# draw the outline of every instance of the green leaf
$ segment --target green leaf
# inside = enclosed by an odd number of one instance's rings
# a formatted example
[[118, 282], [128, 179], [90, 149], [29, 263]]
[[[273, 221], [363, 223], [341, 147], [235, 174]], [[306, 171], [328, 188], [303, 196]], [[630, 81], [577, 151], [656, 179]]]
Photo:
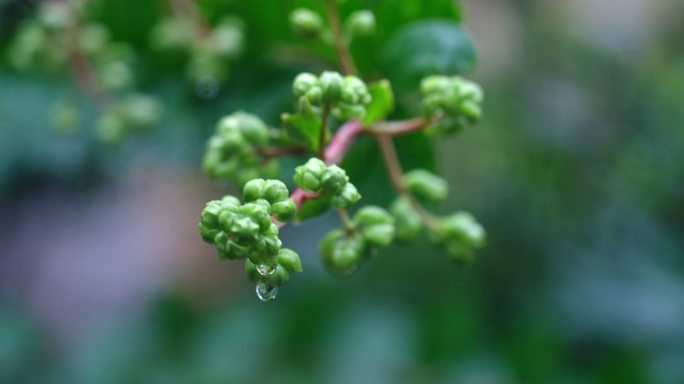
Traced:
[[321, 128], [321, 120], [317, 115], [311, 114], [297, 114], [293, 115], [289, 114], [283, 114], [282, 119], [287, 129], [303, 140], [310, 150], [317, 152], [318, 150], [319, 132]]
[[297, 213], [297, 221], [299, 222], [308, 219], [320, 216], [327, 212], [330, 208], [329, 198], [322, 196], [315, 200], [309, 200], [305, 201]]
[[369, 85], [368, 89], [372, 99], [371, 103], [367, 107], [367, 113], [363, 120], [364, 124], [370, 124], [385, 119], [389, 113], [393, 112], [394, 106], [394, 96], [390, 82], [386, 80], [382, 80]]
[[383, 52], [384, 66], [387, 73], [395, 86], [415, 88], [423, 77], [434, 74], [456, 75], [473, 70], [476, 63], [475, 51], [469, 37], [456, 22], [436, 19], [414, 22], [400, 29], [390, 38]]

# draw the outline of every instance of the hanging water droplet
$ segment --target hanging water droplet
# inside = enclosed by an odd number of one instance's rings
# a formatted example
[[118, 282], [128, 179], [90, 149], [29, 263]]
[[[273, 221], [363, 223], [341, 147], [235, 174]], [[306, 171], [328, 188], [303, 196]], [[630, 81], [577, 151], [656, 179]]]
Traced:
[[276, 267], [271, 265], [265, 264], [257, 264], [256, 268], [259, 274], [263, 276], [267, 276], [271, 275], [275, 272], [276, 268]]
[[261, 301], [268, 302], [274, 300], [276, 297], [278, 292], [278, 288], [271, 285], [263, 282], [259, 282], [256, 287], [256, 293], [258, 297]]

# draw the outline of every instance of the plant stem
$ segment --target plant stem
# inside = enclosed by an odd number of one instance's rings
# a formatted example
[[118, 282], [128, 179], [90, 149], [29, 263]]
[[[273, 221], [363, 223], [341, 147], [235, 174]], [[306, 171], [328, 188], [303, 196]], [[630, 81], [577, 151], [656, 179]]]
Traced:
[[403, 179], [403, 172], [390, 134], [384, 133], [375, 133], [375, 138], [379, 145], [385, 166], [387, 170], [390, 181], [397, 194], [408, 199], [414, 209], [419, 215], [426, 226], [431, 229], [435, 228], [437, 224], [435, 219], [420, 203], [408, 189]]
[[348, 236], [354, 233], [355, 229], [353, 224], [346, 209], [340, 208], [338, 209], [337, 210], [338, 216], [343, 225], [346, 235]]
[[326, 103], [324, 107], [323, 106], [321, 125], [319, 136], [318, 149], [318, 157], [325, 162], [326, 150], [326, 146], [325, 142], [327, 131], [327, 124], [329, 117], [331, 108], [329, 103]]
[[399, 136], [415, 132], [434, 124], [434, 120], [422, 118], [414, 118], [414, 119], [391, 122], [382, 122], [376, 123], [374, 127], [368, 129], [375, 134], [379, 134], [393, 136]]
[[258, 150], [259, 155], [264, 158], [269, 159], [276, 158], [289, 155], [293, 155], [306, 153], [307, 149], [305, 146], [292, 146], [288, 147], [264, 148]]
[[348, 48], [348, 45], [342, 34], [341, 20], [337, 6], [336, 0], [326, 0], [327, 14], [332, 34], [333, 42], [338, 59], [344, 73], [350, 75], [357, 75], [358, 71]]

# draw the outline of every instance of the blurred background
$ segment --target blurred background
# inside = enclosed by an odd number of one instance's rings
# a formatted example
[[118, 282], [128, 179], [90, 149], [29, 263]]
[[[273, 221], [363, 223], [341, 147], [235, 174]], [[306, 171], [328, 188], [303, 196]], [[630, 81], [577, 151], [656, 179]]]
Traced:
[[[83, 14], [106, 28], [110, 41], [126, 42], [125, 62], [136, 81], [126, 89], [147, 95], [161, 110], [156, 128], [113, 137], [99, 114], [96, 100], [68, 70], [49, 68], [50, 60], [20, 60], [28, 54], [16, 40], [45, 6], [34, 0], [2, 0], [0, 8], [0, 382], [5, 383], [609, 383], [684, 383], [684, 48], [684, 2], [673, 0], [474, 1], [349, 0], [340, 6], [343, 16], [360, 7], [375, 10], [379, 32], [351, 46], [362, 72], [370, 78], [389, 77], [399, 98], [398, 118], [415, 113], [415, 77], [427, 71], [462, 72], [481, 83], [487, 96], [482, 124], [438, 142], [431, 151], [423, 137], [408, 137], [399, 143], [406, 168], [427, 162], [444, 174], [451, 186], [450, 200], [436, 210], [445, 213], [460, 209], [473, 212], [488, 230], [488, 244], [471, 267], [456, 267], [425, 239], [406, 247], [392, 246], [349, 280], [338, 280], [323, 272], [316, 250], [319, 238], [339, 223], [329, 215], [282, 231], [283, 241], [302, 255], [305, 273], [293, 277], [274, 302], [260, 303], [238, 264], [220, 263], [197, 233], [198, 216], [205, 202], [235, 190], [213, 182], [199, 170], [204, 144], [220, 117], [241, 107], [277, 126], [279, 113], [292, 110], [291, 78], [301, 70], [318, 71], [335, 65], [331, 50], [297, 37], [289, 30], [286, 14], [300, 4], [320, 9], [316, 1], [198, 1], [196, 9], [177, 1], [91, 0]], [[183, 36], [181, 23], [158, 26], [175, 13], [187, 22], [219, 26], [228, 14], [235, 43], [220, 62], [185, 52], [159, 52], [158, 47]], [[371, 167], [363, 177], [348, 164], [368, 202], [389, 202], [383, 169]], [[438, 19], [461, 21], [465, 34], [415, 28], [416, 22]], [[353, 157], [366, 165], [379, 162], [371, 145], [362, 141]], [[298, 158], [281, 164], [282, 179], [289, 179]], [[129, 72], [108, 68], [114, 85]], [[477, 53], [477, 66], [470, 62], [469, 36]], [[125, 93], [114, 86], [112, 94], [125, 99]]]

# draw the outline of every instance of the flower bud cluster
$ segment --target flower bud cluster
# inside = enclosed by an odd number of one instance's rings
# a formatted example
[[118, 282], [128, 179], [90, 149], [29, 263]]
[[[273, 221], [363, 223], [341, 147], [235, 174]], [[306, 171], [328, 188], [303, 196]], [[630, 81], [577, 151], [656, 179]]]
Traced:
[[232, 196], [226, 196], [221, 200], [208, 202], [200, 217], [199, 232], [204, 241], [215, 246], [220, 259], [227, 260], [246, 259], [245, 270], [251, 281], [266, 283], [275, 287], [280, 286], [289, 279], [289, 273], [301, 272], [301, 263], [298, 255], [292, 250], [281, 248], [282, 244], [278, 237], [279, 231], [277, 225], [271, 220], [273, 216], [284, 222], [294, 217], [295, 209], [294, 202], [289, 198], [287, 189], [281, 181], [256, 179], [247, 184], [244, 189], [245, 203], [241, 204], [239, 200]]
[[328, 198], [331, 206], [338, 208], [349, 208], [360, 200], [361, 196], [356, 188], [349, 180], [349, 178], [343, 169], [335, 165], [327, 166], [322, 160], [315, 158], [311, 158], [308, 162], [303, 165], [299, 166], [295, 169], [294, 182], [298, 187], [307, 192], [321, 194]]
[[299, 98], [299, 111], [305, 113], [318, 112], [321, 106], [328, 106], [335, 117], [344, 120], [363, 118], [366, 114], [366, 105], [370, 103], [371, 96], [365, 83], [357, 77], [349, 75], [343, 76], [336, 72], [325, 71], [319, 76], [309, 73], [302, 73], [295, 78], [293, 85], [293, 94]]
[[357, 212], [352, 222], [353, 227], [347, 230], [335, 230], [330, 232], [324, 237], [319, 246], [319, 250], [323, 264], [330, 273], [339, 276], [348, 276], [354, 273], [364, 262], [369, 260], [377, 249], [388, 246], [393, 240], [395, 235], [394, 218], [385, 210], [376, 206], [366, 206]]
[[482, 114], [483, 91], [479, 85], [461, 77], [431, 76], [426, 78], [421, 82], [422, 104], [424, 113], [427, 118], [437, 118], [441, 120], [438, 127], [446, 131], [453, 131], [478, 122]]
[[208, 141], [203, 160], [203, 168], [207, 174], [216, 179], [234, 181], [241, 185], [261, 175], [269, 176], [277, 171], [277, 163], [272, 161], [262, 164], [258, 151], [267, 145], [269, 137], [269, 128], [262, 120], [251, 114], [239, 111], [224, 117], [218, 122], [215, 133]]
[[485, 242], [485, 232], [483, 228], [472, 215], [466, 212], [458, 212], [449, 216], [438, 219], [436, 228], [431, 231], [431, 239], [443, 248], [452, 259], [461, 263], [468, 263], [472, 261], [474, 255], [474, 251], [482, 247]]

